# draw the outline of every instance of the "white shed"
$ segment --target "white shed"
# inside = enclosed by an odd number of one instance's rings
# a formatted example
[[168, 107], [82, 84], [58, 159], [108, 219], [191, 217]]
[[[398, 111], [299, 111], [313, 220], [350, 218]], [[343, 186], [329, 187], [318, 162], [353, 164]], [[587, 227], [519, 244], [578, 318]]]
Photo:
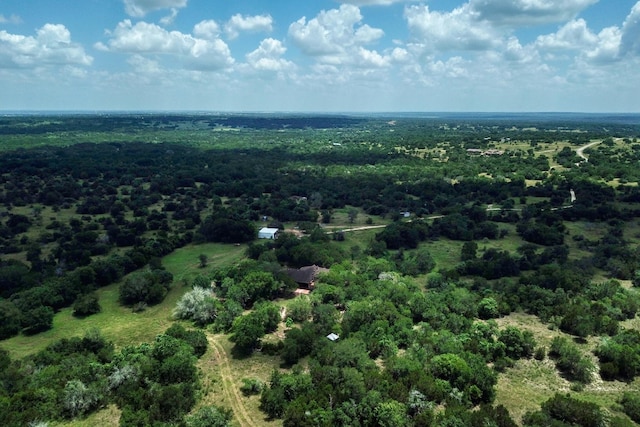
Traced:
[[280, 230], [277, 228], [272, 228], [264, 227], [259, 230], [258, 234], [258, 238], [261, 239], [276, 239]]

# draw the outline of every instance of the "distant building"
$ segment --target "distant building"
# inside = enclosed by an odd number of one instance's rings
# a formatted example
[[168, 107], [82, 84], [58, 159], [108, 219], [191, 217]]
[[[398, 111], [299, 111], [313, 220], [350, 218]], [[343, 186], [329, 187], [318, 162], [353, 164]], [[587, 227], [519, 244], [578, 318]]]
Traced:
[[279, 233], [279, 229], [277, 228], [272, 228], [264, 227], [259, 230], [258, 234], [258, 238], [261, 239], [275, 239], [277, 238]]
[[325, 337], [331, 341], [335, 341], [334, 342], [338, 340], [340, 336], [334, 333], [331, 333]]
[[490, 156], [503, 155], [505, 151], [501, 150], [495, 149], [490, 149], [484, 150], [476, 148], [471, 148], [466, 150], [468, 155], [475, 155]]
[[318, 274], [324, 272], [328, 272], [329, 270], [325, 268], [322, 268], [316, 265], [300, 267], [299, 269], [291, 268], [286, 269], [285, 273], [303, 289], [311, 290], [314, 288], [315, 282]]

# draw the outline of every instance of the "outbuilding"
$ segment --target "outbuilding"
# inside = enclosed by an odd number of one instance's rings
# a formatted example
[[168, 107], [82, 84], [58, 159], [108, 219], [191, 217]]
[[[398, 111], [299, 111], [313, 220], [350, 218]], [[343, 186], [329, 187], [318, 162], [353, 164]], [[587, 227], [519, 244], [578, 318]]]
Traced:
[[264, 227], [259, 230], [258, 234], [258, 238], [261, 239], [275, 239], [278, 237], [279, 229], [275, 228]]

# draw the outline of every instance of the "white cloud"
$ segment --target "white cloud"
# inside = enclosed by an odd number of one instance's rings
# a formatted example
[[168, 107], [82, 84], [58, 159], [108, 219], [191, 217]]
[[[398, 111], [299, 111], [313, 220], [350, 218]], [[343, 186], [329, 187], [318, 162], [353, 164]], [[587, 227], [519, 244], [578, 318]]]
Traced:
[[640, 55], [640, 1], [633, 6], [622, 27], [621, 50], [621, 55]]
[[127, 62], [130, 64], [135, 71], [141, 74], [158, 74], [163, 72], [162, 68], [158, 61], [152, 60], [138, 54], [137, 54], [130, 57]]
[[220, 27], [215, 21], [211, 20], [205, 20], [195, 25], [194, 29], [193, 34], [198, 37], [209, 40], [218, 38], [220, 35]]
[[506, 60], [522, 64], [530, 64], [538, 62], [539, 58], [538, 52], [532, 45], [522, 46], [516, 37], [510, 37], [507, 42], [503, 54], [503, 56]]
[[178, 9], [172, 7], [170, 15], [168, 15], [164, 17], [160, 20], [160, 24], [166, 26], [173, 24], [174, 21], [178, 14]]
[[92, 56], [87, 55], [82, 46], [72, 42], [70, 32], [64, 25], [56, 24], [46, 24], [36, 31], [36, 37], [11, 34], [4, 30], [0, 31], [0, 68], [8, 68], [23, 67], [30, 68], [48, 65], [78, 65], [87, 66], [91, 64], [93, 60]]
[[509, 27], [526, 26], [560, 22], [564, 22], [573, 18], [580, 12], [590, 6], [598, 2], [597, 0], [484, 0], [470, 0], [469, 4], [472, 10], [478, 13], [478, 19]]
[[[231, 66], [234, 62], [227, 44], [217, 38], [200, 38], [177, 31], [169, 31], [157, 25], [144, 22], [139, 22], [134, 25], [129, 19], [119, 23], [113, 32], [108, 33], [111, 37], [107, 44], [100, 43], [96, 44], [96, 48], [107, 51], [140, 54], [162, 54], [176, 56], [191, 68], [208, 70], [225, 68]], [[201, 35], [203, 34], [212, 35], [211, 31], [215, 26], [209, 21], [204, 21], [195, 27], [194, 31]]]
[[410, 6], [405, 9], [405, 17], [416, 44], [423, 47], [427, 51], [465, 50], [469, 51], [490, 49], [497, 46], [501, 41], [501, 35], [487, 23], [479, 20], [476, 13], [466, 4], [449, 12], [431, 11], [427, 5]]
[[358, 6], [374, 6], [378, 5], [385, 6], [403, 2], [412, 1], [412, 0], [339, 0], [341, 3], [350, 4]]
[[582, 19], [577, 19], [569, 22], [560, 28], [556, 33], [538, 36], [535, 43], [536, 48], [542, 51], [575, 51], [579, 55], [583, 56], [586, 60], [598, 62], [610, 62], [618, 59], [621, 40], [622, 35], [618, 27], [611, 27], [605, 28], [597, 34], [593, 33], [588, 27], [587, 23]]
[[294, 64], [292, 62], [282, 58], [287, 49], [283, 45], [281, 41], [270, 38], [262, 40], [262, 41], [257, 49], [251, 52], [246, 55], [247, 61], [253, 69], [264, 71], [282, 71], [294, 68]]
[[622, 37], [622, 33], [618, 27], [608, 27], [600, 31], [597, 36], [597, 44], [591, 49], [586, 51], [586, 56], [589, 60], [601, 63], [605, 63], [617, 61], [620, 57], [619, 55]]
[[556, 33], [538, 36], [535, 42], [538, 48], [551, 50], [564, 49], [581, 49], [593, 46], [597, 41], [597, 37], [588, 27], [585, 19], [577, 19], [567, 23], [559, 29]]
[[129, 15], [135, 17], [144, 17], [147, 13], [159, 10], [168, 9], [178, 9], [186, 7], [187, 3], [187, 0], [124, 0], [125, 12]]
[[306, 54], [314, 56], [319, 56], [343, 54], [349, 49], [356, 48], [363, 44], [368, 44], [380, 39], [384, 34], [383, 30], [360, 24], [363, 18], [358, 7], [344, 4], [340, 8], [327, 11], [321, 11], [318, 16], [308, 21], [303, 17], [290, 25], [288, 34], [294, 43]]
[[14, 24], [18, 24], [22, 23], [22, 19], [18, 16], [14, 14], [13, 14], [7, 18], [2, 14], [0, 14], [0, 24], [6, 24], [4, 23]]
[[272, 32], [273, 18], [269, 15], [245, 16], [237, 14], [232, 16], [225, 26], [225, 31], [230, 39], [237, 38], [240, 32]]

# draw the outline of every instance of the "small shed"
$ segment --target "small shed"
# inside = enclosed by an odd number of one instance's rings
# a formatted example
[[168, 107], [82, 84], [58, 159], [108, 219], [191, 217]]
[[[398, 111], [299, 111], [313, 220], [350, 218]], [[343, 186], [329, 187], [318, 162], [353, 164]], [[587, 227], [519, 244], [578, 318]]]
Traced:
[[331, 333], [325, 337], [331, 341], [335, 341], [334, 342], [338, 340], [340, 336], [334, 333]]
[[275, 228], [264, 227], [259, 230], [258, 234], [258, 238], [261, 239], [275, 239], [278, 237], [279, 229]]

